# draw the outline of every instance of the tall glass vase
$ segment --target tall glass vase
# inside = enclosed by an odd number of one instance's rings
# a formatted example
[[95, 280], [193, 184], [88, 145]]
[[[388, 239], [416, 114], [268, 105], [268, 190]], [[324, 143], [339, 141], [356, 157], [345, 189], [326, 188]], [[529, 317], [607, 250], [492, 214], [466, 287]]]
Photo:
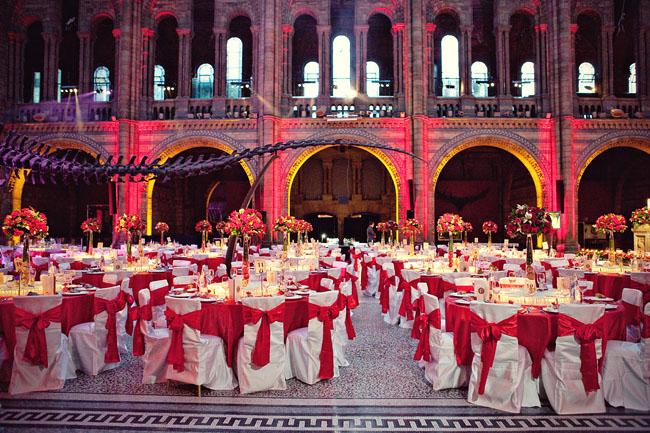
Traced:
[[615, 249], [615, 242], [614, 235], [613, 231], [609, 231], [609, 260], [610, 264], [615, 264], [616, 262]]
[[202, 252], [205, 252], [206, 248], [206, 243], [207, 233], [206, 231], [202, 231]]
[[526, 241], [526, 272], [527, 278], [531, 280], [535, 280], [535, 276], [532, 264], [533, 264], [533, 245], [532, 234], [527, 234]]
[[19, 286], [19, 290], [18, 294], [21, 295], [21, 287], [25, 287], [29, 284], [30, 268], [29, 245], [29, 238], [25, 237], [23, 240], [23, 250], [21, 259], [14, 259], [15, 270], [18, 275]]
[[242, 246], [243, 250], [242, 257], [242, 274], [243, 280], [247, 283], [249, 279], [250, 275], [249, 251], [249, 246], [250, 240], [248, 236], [244, 235], [242, 239]]
[[453, 234], [449, 232], [448, 256], [448, 265], [451, 269], [453, 267], [454, 257], [454, 249]]
[[385, 243], [385, 233], [383, 230], [381, 233], [381, 244], [380, 242], [381, 247], [384, 247]]
[[88, 236], [89, 238], [87, 251], [89, 255], [92, 255], [93, 253], [93, 232], [91, 231], [89, 231]]
[[164, 245], [164, 232], [161, 232], [160, 235], [160, 244], [163, 245]]
[[492, 245], [492, 233], [490, 232], [488, 232], [488, 244], [487, 242], [488, 249], [491, 249]]
[[413, 256], [415, 255], [415, 236], [413, 233], [410, 237], [410, 255]]

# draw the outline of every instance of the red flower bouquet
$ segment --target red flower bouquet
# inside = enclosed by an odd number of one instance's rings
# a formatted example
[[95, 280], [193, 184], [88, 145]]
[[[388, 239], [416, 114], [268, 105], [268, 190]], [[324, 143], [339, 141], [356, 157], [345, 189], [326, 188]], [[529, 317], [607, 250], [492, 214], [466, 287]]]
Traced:
[[459, 234], [465, 230], [465, 224], [463, 220], [460, 215], [449, 213], [445, 213], [439, 217], [437, 222], [436, 229], [439, 235], [449, 234], [450, 239], [455, 235]]
[[24, 208], [12, 212], [5, 217], [2, 228], [4, 234], [8, 237], [18, 237], [22, 240], [26, 239], [31, 240], [42, 239], [48, 236], [48, 228], [46, 215], [31, 208]]
[[291, 216], [279, 216], [275, 221], [273, 231], [275, 232], [288, 233], [292, 233], [296, 231], [295, 226], [296, 221], [295, 217]]
[[169, 230], [169, 226], [167, 223], [163, 222], [157, 222], [154, 228], [156, 232], [160, 234], [160, 242], [162, 246], [164, 242], [164, 233], [168, 232]]
[[421, 225], [417, 219], [407, 219], [401, 225], [400, 229], [405, 236], [413, 238], [419, 233], [421, 232]]
[[498, 230], [498, 225], [494, 222], [490, 220], [486, 221], [482, 224], [482, 230], [484, 234], [492, 234], [497, 232]]
[[596, 223], [594, 226], [598, 232], [613, 234], [611, 233], [623, 233], [627, 229], [626, 220], [624, 216], [611, 213], [600, 216], [596, 221]]
[[101, 228], [99, 222], [96, 218], [89, 218], [82, 222], [81, 226], [81, 230], [86, 233], [96, 232], [100, 232]]
[[248, 208], [249, 209], [239, 209], [238, 211], [234, 211], [229, 215], [228, 222], [228, 226], [231, 235], [248, 237], [257, 236], [262, 236], [266, 230], [266, 227], [262, 220], [261, 214], [257, 210]]
[[195, 231], [197, 232], [204, 233], [211, 233], [212, 231], [212, 227], [211, 223], [207, 220], [201, 220], [196, 223], [195, 227]]
[[140, 235], [144, 230], [144, 224], [141, 219], [139, 215], [134, 215], [122, 214], [118, 219], [115, 226], [115, 231], [120, 232], [127, 233], [131, 235]]
[[550, 217], [544, 208], [535, 207], [526, 205], [518, 205], [511, 211], [506, 224], [506, 230], [507, 236], [511, 238], [519, 236], [533, 235], [550, 232], [552, 227]]
[[471, 223], [469, 222], [464, 222], [463, 226], [464, 228], [464, 232], [468, 233], [473, 231], [473, 227]]
[[643, 207], [633, 211], [629, 221], [635, 226], [638, 226], [646, 224], [650, 224], [650, 209], [647, 207]]
[[387, 222], [380, 222], [376, 224], [376, 228], [378, 232], [384, 233], [388, 231], [389, 231], [388, 224]]

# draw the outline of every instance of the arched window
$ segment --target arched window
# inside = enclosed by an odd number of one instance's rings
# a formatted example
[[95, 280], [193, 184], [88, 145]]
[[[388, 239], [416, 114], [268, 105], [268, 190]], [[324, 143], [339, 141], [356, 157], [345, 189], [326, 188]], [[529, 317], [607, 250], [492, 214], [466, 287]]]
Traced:
[[232, 37], [228, 39], [226, 49], [226, 70], [227, 98], [241, 98], [241, 91], [243, 68], [243, 43], [241, 39], [236, 37]]
[[110, 85], [111, 87], [110, 78], [110, 73], [109, 69], [105, 66], [100, 66], [95, 69], [93, 76], [94, 80], [94, 90], [95, 94], [94, 99], [98, 102], [106, 102], [110, 101]]
[[459, 45], [458, 40], [455, 36], [447, 35], [441, 39], [441, 55], [442, 89], [442, 97], [458, 97], [460, 92], [459, 63]]
[[332, 93], [334, 97], [344, 97], [349, 96], [351, 84], [351, 70], [350, 47], [350, 42], [349, 38], [343, 35], [339, 35], [334, 38], [332, 45], [332, 77], [333, 91]]
[[596, 93], [595, 68], [590, 62], [584, 62], [579, 65], [578, 70], [578, 93]]
[[636, 64], [632, 63], [629, 68], [630, 76], [629, 74], [628, 83], [628, 93], [631, 94], [636, 94], [637, 92], [636, 77]]
[[161, 65], [155, 65], [154, 70], [154, 81], [153, 96], [154, 100], [165, 100], [165, 68]]
[[318, 96], [319, 88], [319, 66], [318, 62], [312, 61], [306, 63], [303, 69], [303, 96], [307, 98], [314, 98]]
[[197, 69], [196, 78], [193, 78], [192, 82], [193, 98], [204, 99], [209, 99], [213, 97], [214, 70], [213, 66], [207, 63], [203, 63]]
[[471, 66], [472, 88], [472, 92], [473, 96], [478, 97], [488, 97], [489, 79], [488, 68], [486, 64], [480, 61], [475, 61]]
[[366, 63], [366, 90], [367, 96], [372, 97], [380, 97], [380, 71], [379, 66], [375, 61], [370, 61]]
[[528, 61], [522, 64], [521, 69], [521, 97], [527, 97], [535, 95], [535, 68], [533, 62]]

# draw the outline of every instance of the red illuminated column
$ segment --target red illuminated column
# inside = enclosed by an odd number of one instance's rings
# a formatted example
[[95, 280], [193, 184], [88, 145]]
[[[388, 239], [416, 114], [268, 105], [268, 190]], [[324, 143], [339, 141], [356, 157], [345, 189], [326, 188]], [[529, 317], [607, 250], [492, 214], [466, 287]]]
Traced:
[[460, 64], [461, 94], [462, 95], [472, 95], [471, 86], [471, 61], [472, 57], [471, 48], [472, 27], [468, 26], [461, 26]]
[[506, 96], [510, 96], [511, 83], [510, 79], [509, 54], [509, 40], [510, 26], [500, 26], [496, 28], [497, 36], [496, 42], [497, 48], [497, 60], [498, 82], [498, 96], [502, 97]]
[[614, 89], [613, 82], [613, 61], [614, 57], [613, 50], [613, 36], [615, 31], [615, 27], [611, 25], [602, 26], [601, 35], [601, 60], [601, 83], [602, 89], [601, 94], [603, 97], [607, 97], [611, 95]]
[[287, 24], [282, 27], [282, 72], [282, 90], [283, 96], [288, 97], [293, 94], [292, 71], [292, 45], [293, 25]]
[[404, 23], [397, 23], [392, 26], [394, 58], [394, 96], [402, 96], [404, 93], [405, 82], [404, 84], [404, 51], [403, 47], [404, 31], [405, 26]]
[[356, 63], [356, 72], [355, 76], [356, 80], [356, 88], [358, 93], [362, 95], [366, 94], [366, 75], [367, 53], [367, 36], [369, 25], [356, 25], [355, 28]]
[[551, 72], [550, 71], [547, 59], [547, 33], [548, 25], [544, 23], [535, 26], [536, 38], [536, 51], [535, 74], [535, 91], [538, 102], [538, 106], [543, 107], [543, 110], [550, 111], [550, 107], [546, 105], [548, 104], [544, 96], [548, 95], [548, 78]]
[[434, 75], [435, 55], [435, 41], [434, 37], [435, 35], [436, 25], [432, 23], [427, 23], [425, 27], [426, 32], [425, 39], [425, 57], [424, 61], [426, 66], [425, 69], [426, 78], [424, 81], [427, 90], [426, 94], [430, 96], [435, 96], [435, 79]]
[[331, 94], [331, 84], [330, 73], [329, 75], [331, 61], [330, 50], [330, 38], [331, 30], [330, 26], [318, 25], [317, 28], [318, 33], [319, 53], [319, 80], [320, 84], [319, 99], [319, 105], [328, 105]]

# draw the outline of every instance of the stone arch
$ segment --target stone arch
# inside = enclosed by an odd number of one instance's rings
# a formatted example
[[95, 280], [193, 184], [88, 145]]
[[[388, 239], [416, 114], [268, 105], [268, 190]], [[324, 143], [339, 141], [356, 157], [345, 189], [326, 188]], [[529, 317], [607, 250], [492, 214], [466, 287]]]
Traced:
[[[188, 134], [188, 137], [180, 138], [177, 136], [164, 140], [152, 150], [152, 158], [160, 158], [160, 164], [186, 150], [199, 147], [206, 147], [220, 150], [228, 154], [232, 154], [238, 151], [241, 147], [236, 148], [232, 147], [213, 137], [204, 135]], [[146, 234], [151, 235], [153, 228], [153, 195], [155, 183], [155, 179], [150, 179], [147, 183], [145, 194], [146, 212]], [[246, 174], [251, 186], [256, 178], [247, 161], [241, 160], [240, 165]]]

